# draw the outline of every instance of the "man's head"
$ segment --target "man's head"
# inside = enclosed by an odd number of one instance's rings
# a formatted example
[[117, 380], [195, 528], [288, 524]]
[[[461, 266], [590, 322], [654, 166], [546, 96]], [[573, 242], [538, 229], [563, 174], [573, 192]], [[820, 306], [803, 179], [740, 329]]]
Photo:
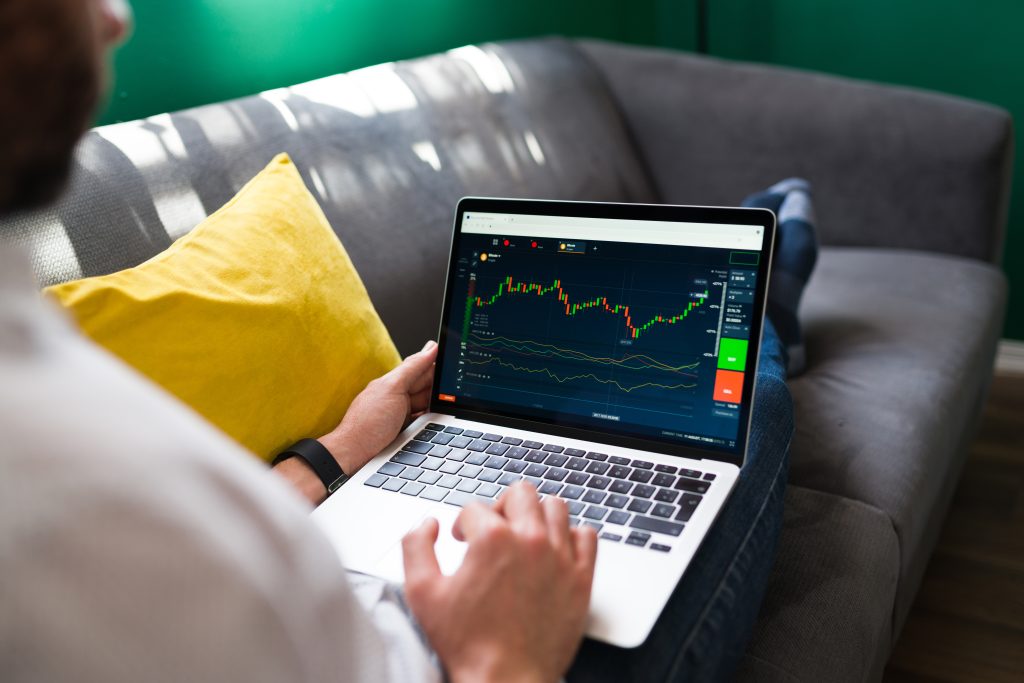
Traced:
[[66, 180], [74, 146], [89, 124], [104, 87], [107, 49], [125, 36], [129, 14], [124, 0], [3, 0], [0, 4], [0, 155], [4, 170], [0, 172], [0, 213], [34, 206], [53, 200]]

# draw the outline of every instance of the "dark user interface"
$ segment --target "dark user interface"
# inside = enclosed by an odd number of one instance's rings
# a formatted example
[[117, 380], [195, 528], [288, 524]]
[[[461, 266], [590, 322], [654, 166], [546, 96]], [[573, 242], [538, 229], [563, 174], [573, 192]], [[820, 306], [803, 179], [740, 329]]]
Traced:
[[723, 449], [735, 449], [748, 351], [759, 253], [723, 249], [529, 237], [496, 237], [489, 234], [461, 233], [448, 321], [448, 340], [437, 398], [468, 409], [489, 411], [670, 442]]

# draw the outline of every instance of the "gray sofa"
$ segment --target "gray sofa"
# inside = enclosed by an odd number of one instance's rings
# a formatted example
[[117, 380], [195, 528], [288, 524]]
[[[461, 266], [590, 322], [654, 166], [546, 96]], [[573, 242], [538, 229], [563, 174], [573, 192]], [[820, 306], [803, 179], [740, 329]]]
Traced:
[[349, 251], [401, 352], [410, 353], [436, 332], [453, 207], [466, 194], [637, 202], [731, 204], [783, 177], [801, 175], [813, 181], [823, 250], [802, 308], [810, 368], [791, 383], [797, 422], [782, 538], [761, 615], [738, 675], [741, 680], [877, 681], [910, 607], [946, 511], [986, 389], [1002, 322], [1006, 285], [999, 269], [1013, 141], [1010, 117], [1000, 109], [933, 94], [613, 44], [552, 39], [476, 47], [334, 77], [257, 96], [94, 130], [78, 150], [70, 191], [53, 208], [4, 220], [0, 239], [28, 247], [42, 285], [122, 269], [158, 253], [224, 202], [279, 151], [289, 151]]

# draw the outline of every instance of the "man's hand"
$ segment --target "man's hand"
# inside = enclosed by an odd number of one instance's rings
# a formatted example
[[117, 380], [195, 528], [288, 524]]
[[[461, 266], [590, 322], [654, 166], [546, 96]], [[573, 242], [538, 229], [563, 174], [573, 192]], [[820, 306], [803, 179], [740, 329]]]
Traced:
[[[428, 408], [438, 344], [430, 340], [421, 351], [406, 358], [400, 365], [381, 377], [370, 382], [362, 392], [353, 400], [341, 422], [334, 430], [318, 439], [333, 455], [345, 473], [351, 476], [391, 442], [413, 417]], [[279, 464], [274, 470], [287, 479], [307, 498], [316, 505], [326, 496], [326, 489], [312, 470], [298, 458], [291, 458]]]
[[438, 532], [437, 522], [431, 519], [405, 537], [403, 544], [407, 600], [432, 645], [440, 657], [452, 681], [524, 681], [534, 683], [556, 681], [566, 672], [580, 643], [588, 609], [597, 548], [596, 532], [588, 527], [570, 529], [565, 501], [551, 496], [539, 502], [534, 488], [526, 482], [511, 486], [491, 509], [475, 503], [465, 508], [457, 520], [453, 533], [469, 544], [462, 566], [449, 578], [441, 573], [433, 548]]

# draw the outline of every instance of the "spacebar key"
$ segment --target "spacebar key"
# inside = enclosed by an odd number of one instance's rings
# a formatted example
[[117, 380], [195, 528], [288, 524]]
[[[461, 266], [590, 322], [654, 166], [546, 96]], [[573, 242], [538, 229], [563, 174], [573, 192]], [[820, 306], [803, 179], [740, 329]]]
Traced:
[[464, 507], [469, 504], [474, 502], [478, 502], [488, 506], [494, 505], [495, 499], [459, 491], [453, 490], [445, 497], [444, 502], [453, 506]]
[[665, 520], [639, 515], [635, 515], [628, 526], [648, 531], [652, 531], [673, 536], [679, 536], [684, 528], [683, 524], [672, 522]]

